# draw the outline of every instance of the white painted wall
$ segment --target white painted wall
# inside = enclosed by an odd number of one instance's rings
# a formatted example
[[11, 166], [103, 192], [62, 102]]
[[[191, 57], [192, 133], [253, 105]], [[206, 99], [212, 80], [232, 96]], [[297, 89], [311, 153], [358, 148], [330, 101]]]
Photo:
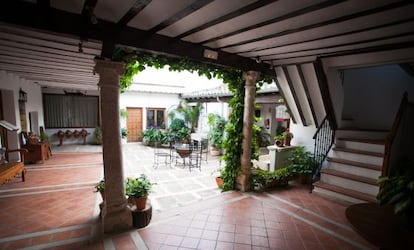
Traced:
[[[143, 108], [143, 129], [147, 128], [146, 127], [146, 108], [166, 108], [167, 113], [176, 108], [180, 101], [178, 94], [158, 93], [152, 93], [132, 91], [128, 91], [121, 94], [120, 97], [120, 108], [125, 109], [129, 107]], [[126, 119], [121, 119], [121, 128], [124, 127], [126, 128]]]
[[[0, 89], [10, 90], [13, 91], [13, 97], [14, 101], [15, 113], [16, 121], [8, 121], [14, 124], [18, 127], [21, 127], [18, 101], [20, 88], [27, 93], [26, 113], [27, 121], [27, 128], [31, 128], [28, 120], [29, 112], [33, 111], [37, 111], [39, 115], [38, 119], [39, 121], [39, 126], [44, 126], [43, 110], [42, 103], [42, 95], [40, 86], [13, 74], [9, 73], [5, 71], [0, 71]], [[7, 109], [7, 106], [4, 108]]]
[[313, 152], [314, 148], [314, 142], [313, 138], [312, 138], [315, 133], [317, 129], [315, 125], [305, 126], [301, 125], [303, 124], [294, 124], [292, 121], [290, 124], [290, 130], [294, 135], [293, 140], [292, 138], [291, 144], [295, 146], [305, 146], [307, 150], [308, 151]]
[[347, 122], [349, 126], [361, 128], [390, 129], [397, 113], [403, 93], [408, 90], [410, 102], [414, 102], [414, 78], [410, 76], [397, 65], [388, 65], [386, 66], [345, 70], [343, 87], [344, 91], [343, 117], [349, 118], [353, 120]]

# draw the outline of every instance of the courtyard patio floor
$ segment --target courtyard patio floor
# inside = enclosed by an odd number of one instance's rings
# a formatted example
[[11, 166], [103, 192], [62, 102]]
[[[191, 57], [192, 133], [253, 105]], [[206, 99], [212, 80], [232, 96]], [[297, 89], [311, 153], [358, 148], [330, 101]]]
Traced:
[[147, 227], [139, 229], [135, 228], [128, 231], [112, 235], [102, 235], [99, 214], [100, 195], [94, 192], [94, 185], [103, 177], [103, 169], [101, 147], [86, 145], [64, 145], [60, 147], [53, 147], [53, 156], [42, 164], [27, 164], [26, 183], [17, 178], [0, 187], [0, 249], [227, 249], [375, 249], [375, 247], [360, 237], [352, 228], [345, 218], [345, 206], [309, 193], [309, 187], [291, 182], [287, 188], [261, 193], [220, 192], [211, 173], [221, 164], [217, 157], [208, 156], [207, 162], [203, 162], [201, 171], [196, 170], [190, 171], [182, 165], [153, 168], [153, 149], [137, 143], [123, 144], [123, 161], [125, 177], [146, 174], [157, 184], [150, 198], [153, 210], [152, 220]]

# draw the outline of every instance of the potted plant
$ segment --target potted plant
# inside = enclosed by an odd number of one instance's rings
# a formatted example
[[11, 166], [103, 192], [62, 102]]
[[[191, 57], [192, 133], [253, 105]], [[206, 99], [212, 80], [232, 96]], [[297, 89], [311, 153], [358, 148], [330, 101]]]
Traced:
[[284, 136], [280, 134], [281, 135], [278, 135], [274, 136], [275, 144], [275, 145], [279, 147], [283, 147], [284, 143]]
[[95, 186], [95, 192], [99, 192], [101, 195], [103, 201], [105, 201], [105, 183], [103, 179], [102, 180], [98, 182]]
[[145, 209], [149, 193], [152, 191], [152, 186], [154, 185], [145, 174], [141, 174], [140, 177], [136, 178], [128, 177], [126, 180], [126, 184], [125, 186], [126, 190], [126, 194], [129, 198], [133, 198], [135, 200], [136, 208], [137, 210], [141, 210]]
[[286, 146], [290, 146], [291, 144], [291, 140], [293, 137], [293, 133], [290, 132], [288, 127], [282, 134], [284, 139], [284, 145]]
[[216, 169], [211, 173], [215, 178], [215, 182], [216, 180], [217, 187], [221, 189], [223, 184], [223, 179], [221, 177], [221, 171], [224, 170], [220, 167]]
[[395, 174], [391, 176], [383, 176], [379, 178], [378, 183], [382, 186], [376, 198], [379, 200], [380, 205], [386, 204], [390, 205], [394, 207], [394, 213], [399, 214], [405, 216], [405, 220], [406, 225], [402, 225], [411, 231], [414, 231], [414, 161], [410, 160], [403, 160], [399, 166], [400, 166], [399, 170]]
[[307, 152], [304, 146], [299, 146], [295, 148], [294, 148], [291, 154], [288, 158], [287, 160], [288, 164], [288, 168], [289, 168], [292, 174], [298, 178], [300, 183], [305, 184], [309, 182], [313, 169], [314, 163], [312, 154], [308, 151]]
[[210, 113], [208, 116], [208, 124], [210, 128], [208, 135], [208, 138], [210, 142], [211, 148], [211, 154], [214, 155], [219, 155], [221, 154], [222, 146], [224, 139], [225, 128], [227, 123], [225, 119], [221, 116], [217, 114]]

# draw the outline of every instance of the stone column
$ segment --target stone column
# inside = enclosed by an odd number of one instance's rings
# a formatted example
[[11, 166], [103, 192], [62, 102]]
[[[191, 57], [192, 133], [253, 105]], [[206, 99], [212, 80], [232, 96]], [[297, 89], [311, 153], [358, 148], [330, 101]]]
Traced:
[[125, 194], [122, 156], [121, 147], [121, 143], [119, 113], [119, 76], [124, 74], [124, 64], [122, 63], [104, 60], [96, 60], [95, 70], [99, 75], [100, 99], [102, 127], [103, 158], [104, 164], [105, 194], [105, 205], [102, 211], [103, 229], [105, 233], [121, 231], [132, 227], [132, 217], [130, 209], [127, 206], [127, 200]]
[[260, 76], [260, 73], [255, 71], [249, 71], [243, 73], [243, 77], [245, 80], [245, 94], [244, 107], [243, 130], [242, 152], [241, 159], [241, 172], [239, 176], [236, 180], [236, 187], [244, 193], [250, 190], [251, 163], [252, 137], [252, 129], [254, 117], [254, 104], [256, 83]]

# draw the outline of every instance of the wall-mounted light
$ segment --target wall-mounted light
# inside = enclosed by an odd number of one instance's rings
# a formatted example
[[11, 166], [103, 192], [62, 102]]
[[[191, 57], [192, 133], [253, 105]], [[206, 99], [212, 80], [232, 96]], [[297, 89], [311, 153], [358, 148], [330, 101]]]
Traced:
[[214, 59], [212, 60], [217, 60], [218, 58], [218, 52], [216, 51], [211, 50], [207, 49], [204, 49], [203, 57], [204, 56], [205, 58]]
[[27, 93], [25, 92], [20, 88], [19, 93], [19, 102], [27, 102]]

